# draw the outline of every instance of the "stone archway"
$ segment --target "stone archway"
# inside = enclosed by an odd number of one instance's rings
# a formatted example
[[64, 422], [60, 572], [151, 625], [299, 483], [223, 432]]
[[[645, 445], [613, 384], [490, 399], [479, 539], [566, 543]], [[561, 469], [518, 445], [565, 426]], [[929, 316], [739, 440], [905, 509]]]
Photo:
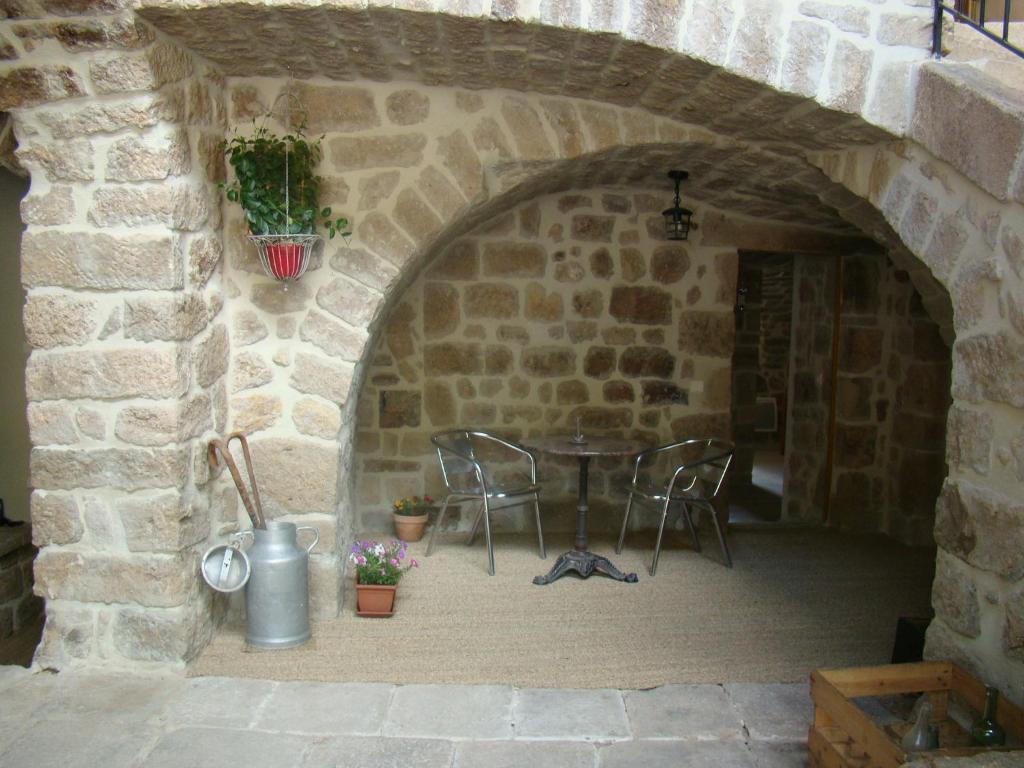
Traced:
[[[397, 182], [334, 190], [352, 197], [361, 250], [325, 255], [337, 274], [309, 289], [318, 319], [273, 324], [275, 336], [307, 345], [282, 365], [289, 388], [298, 381], [315, 403], [355, 408], [350, 395], [375, 317], [436, 245], [487, 213], [499, 193], [528, 190], [538, 165], [648, 143], [703, 145], [715, 164], [744, 179], [753, 167], [735, 160], [739, 144], [768, 153], [765, 184], [737, 191], [725, 173], [704, 193], [734, 198], [761, 217], [774, 198], [789, 197], [801, 207], [827, 206], [834, 235], [853, 232], [843, 220], [887, 244], [913, 276], [935, 317], [945, 319], [956, 334], [950, 485], [940, 512], [939, 539], [958, 575], [953, 590], [938, 594], [934, 646], [1014, 683], [1020, 699], [1021, 597], [1003, 548], [1020, 541], [1023, 514], [1011, 500], [1023, 481], [1021, 366], [1021, 185], [1013, 162], [991, 164], [976, 148], [961, 152], [920, 118], [951, 88], [950, 69], [920, 62], [927, 57], [928, 9], [871, 6], [808, 16], [793, 2], [682, 3], [676, 8], [541, 5], [535, 16], [513, 4], [436, 13], [376, 7], [216, 5], [195, 9], [167, 0], [146, 0], [138, 14], [98, 12], [85, 21], [33, 15], [5, 21], [19, 56], [5, 64], [0, 96], [15, 117], [23, 161], [33, 172], [33, 197], [54, 213], [30, 225], [23, 256], [31, 300], [72, 306], [90, 330], [81, 340], [34, 354], [30, 366], [43, 386], [57, 380], [50, 368], [58, 358], [79, 362], [76, 388], [35, 390], [36, 399], [75, 421], [84, 407], [110, 419], [110, 428], [76, 427], [74, 444], [37, 443], [39, 500], [50, 498], [53, 520], [80, 522], [46, 535], [39, 581], [52, 600], [46, 657], [58, 666], [76, 658], [185, 659], [204, 643], [211, 611], [195, 587], [194, 552], [218, 527], [194, 523], [208, 515], [230, 520], [195, 456], [204, 438], [243, 411], [227, 392], [227, 348], [244, 330], [238, 298], [255, 289], [235, 251], [222, 284], [210, 275], [220, 248], [214, 145], [223, 131], [229, 97], [237, 115], [247, 107], [233, 79], [230, 98], [223, 81], [235, 65], [248, 74], [328, 78], [423, 82], [450, 87], [445, 112], [463, 122], [424, 132], [415, 87], [360, 84], [333, 107], [343, 131], [397, 141], [383, 149], [354, 135], [331, 137], [348, 158], [376, 150], [377, 160], [357, 166], [331, 162], [334, 175], [381, 176], [398, 169]], [[133, 442], [114, 431], [140, 393], [94, 372], [98, 366], [155, 374], [169, 443]], [[187, 499], [188, 514], [122, 505], [131, 489], [109, 474], [127, 451], [161, 481], [168, 498]], [[120, 537], [126, 521], [150, 526], [168, 520], [159, 550]], [[155, 570], [174, 594], [125, 591], [125, 576]], [[344, 410], [333, 452], [345, 487], [351, 410]], [[337, 605], [337, 557], [323, 552], [324, 606]], [[92, 307], [80, 291], [112, 290], [125, 307], [119, 330], [106, 300]], [[507, 154], [489, 126], [470, 131], [468, 123], [489, 116], [505, 137]], [[150, 23], [214, 61], [216, 69], [154, 31]], [[110, 245], [120, 255], [113, 273], [95, 256]], [[342, 333], [332, 326], [325, 303], [342, 308]], [[960, 97], [977, 99], [985, 84], [971, 79]], [[387, 191], [377, 205], [357, 210], [372, 189]], [[181, 182], [175, 196], [153, 187], [164, 178]], [[966, 526], [977, 529], [972, 550], [955, 534]], [[278, 417], [277, 429], [300, 431], [289, 399], [290, 424]], [[930, 74], [911, 101], [915, 69]], [[960, 616], [984, 614], [979, 635]], [[67, 474], [58, 476], [45, 460], [59, 455]], [[455, 89], [513, 88], [524, 96]], [[313, 55], [295, 60], [295, 35]], [[209, 402], [209, 420], [184, 404]], [[1015, 118], [996, 113], [1011, 138]], [[114, 520], [114, 538], [103, 540], [105, 518]], [[125, 229], [113, 238], [97, 230], [110, 224]], [[954, 308], [943, 306], [940, 284], [949, 289]], [[889, 144], [906, 133], [932, 151], [913, 143]], [[996, 603], [979, 604], [979, 582]], [[837, 183], [824, 185], [809, 159]], [[225, 245], [237, 242], [229, 219]], [[91, 581], [71, 587], [83, 569]], [[1011, 531], [996, 541], [994, 524]], [[794, 184], [777, 183], [792, 168]], [[183, 376], [191, 399], [180, 400]], [[396, 169], [396, 157], [417, 159]]]

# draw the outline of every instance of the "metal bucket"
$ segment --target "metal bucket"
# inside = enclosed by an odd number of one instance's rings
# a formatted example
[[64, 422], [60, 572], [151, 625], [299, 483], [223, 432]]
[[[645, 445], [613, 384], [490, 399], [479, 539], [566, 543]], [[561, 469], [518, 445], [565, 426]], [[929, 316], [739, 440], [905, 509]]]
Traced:
[[[246, 587], [246, 642], [258, 648], [287, 648], [302, 645], [310, 639], [308, 600], [308, 556], [320, 538], [316, 528], [269, 520], [265, 529], [254, 529], [245, 533], [254, 537], [254, 543], [247, 553], [252, 565], [252, 572]], [[310, 530], [314, 535], [313, 541], [305, 548], [297, 544], [298, 531]]]

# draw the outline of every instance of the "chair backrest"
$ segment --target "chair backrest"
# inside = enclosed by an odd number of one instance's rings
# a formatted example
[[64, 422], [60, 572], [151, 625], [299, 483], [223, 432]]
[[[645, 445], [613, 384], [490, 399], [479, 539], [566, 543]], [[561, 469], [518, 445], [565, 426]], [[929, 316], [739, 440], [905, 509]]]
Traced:
[[481, 493], [481, 489], [476, 468], [478, 464], [488, 487], [496, 485], [505, 467], [526, 453], [519, 447], [487, 432], [471, 430], [454, 430], [435, 434], [431, 439], [437, 449], [444, 481], [451, 492]]
[[655, 460], [644, 468], [653, 477], [662, 478], [666, 487], [675, 473], [680, 470], [676, 483], [675, 491], [690, 490], [708, 499], [714, 498], [720, 490], [734, 453], [734, 443], [718, 438], [697, 438], [660, 446], [651, 458]]

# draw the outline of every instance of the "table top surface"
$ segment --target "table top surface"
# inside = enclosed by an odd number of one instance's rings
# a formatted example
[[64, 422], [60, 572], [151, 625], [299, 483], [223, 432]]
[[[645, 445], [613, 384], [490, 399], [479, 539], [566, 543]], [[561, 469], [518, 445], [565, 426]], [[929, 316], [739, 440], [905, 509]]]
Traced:
[[520, 441], [524, 447], [553, 455], [574, 456], [630, 456], [635, 455], [650, 447], [642, 441], [630, 439], [600, 436], [587, 436], [584, 443], [575, 443], [571, 441], [569, 435], [558, 435], [545, 437], [525, 438]]

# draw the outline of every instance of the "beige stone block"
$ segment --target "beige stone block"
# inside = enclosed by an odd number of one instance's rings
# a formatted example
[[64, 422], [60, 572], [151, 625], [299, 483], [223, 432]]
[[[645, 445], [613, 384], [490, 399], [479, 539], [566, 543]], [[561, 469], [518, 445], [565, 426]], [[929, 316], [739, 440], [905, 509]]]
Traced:
[[181, 117], [174, 91], [143, 95], [126, 100], [86, 104], [72, 111], [58, 110], [40, 113], [39, 118], [56, 140], [102, 133], [115, 133], [124, 129], [142, 130], [154, 126], [162, 120], [174, 121]]
[[198, 576], [196, 559], [191, 556], [148, 555], [144, 557], [108, 555], [46, 549], [41, 552], [35, 563], [36, 585], [38, 592], [48, 600], [69, 600], [100, 603], [134, 603], [147, 607], [170, 607], [184, 603], [195, 580]]
[[45, 353], [34, 353], [30, 356], [26, 372], [26, 390], [29, 400], [76, 398], [102, 399], [178, 397], [185, 391], [188, 379], [187, 356], [183, 348], [176, 346], [144, 347], [95, 351], [53, 351]]
[[123, 525], [128, 549], [133, 552], [178, 552], [207, 538], [210, 528], [210, 513], [198, 497], [186, 496], [176, 493], [137, 494], [116, 503], [115, 509]]
[[884, 45], [907, 46], [922, 49], [930, 50], [932, 43], [933, 20], [930, 11], [923, 10], [914, 14], [898, 13], [881, 13], [875, 35], [878, 42]]
[[49, 603], [46, 609], [46, 621], [42, 637], [35, 658], [42, 664], [54, 669], [61, 669], [88, 657], [92, 654], [94, 646], [96, 617], [94, 609], [74, 603]]
[[536, 278], [543, 277], [547, 262], [547, 257], [543, 247], [534, 244], [508, 241], [510, 242], [485, 243], [483, 257], [483, 276], [508, 278], [519, 277], [529, 277]]
[[[98, 50], [121, 49], [131, 50], [144, 47], [153, 41], [155, 36], [152, 28], [132, 15], [105, 15], [92, 18], [60, 19], [18, 24], [14, 29], [15, 34], [21, 39], [36, 40], [55, 39], [66, 51], [75, 52]], [[57, 2], [54, 7], [47, 7], [46, 11], [62, 16], [67, 15]], [[106, 7], [106, 11], [121, 10], [118, 8]]]
[[425, 338], [438, 338], [446, 336], [452, 333], [457, 329], [461, 319], [461, 315], [458, 292], [451, 284], [442, 282], [427, 282], [423, 288], [423, 296], [424, 306], [429, 307], [431, 311], [424, 313], [423, 324], [423, 330]]
[[37, 446], [54, 444], [63, 445], [69, 445], [78, 442], [78, 436], [73, 419], [71, 406], [64, 403], [29, 403], [27, 410], [27, 419], [30, 437], [32, 444]]
[[261, 495], [265, 511], [271, 518], [290, 513], [301, 514], [316, 513], [333, 514], [335, 510], [338, 479], [339, 448], [335, 445], [327, 446], [309, 440], [269, 438], [252, 441], [253, 461], [261, 486]]
[[442, 228], [442, 222], [432, 210], [413, 189], [404, 189], [398, 194], [394, 215], [395, 222], [420, 245], [427, 242], [433, 238]]
[[232, 317], [232, 331], [231, 340], [235, 346], [248, 346], [267, 337], [269, 332], [266, 325], [253, 310], [242, 308], [235, 311]]
[[402, 126], [408, 126], [423, 122], [428, 118], [430, 110], [430, 101], [428, 97], [418, 90], [410, 89], [404, 89], [391, 93], [386, 100], [386, 109], [389, 120], [394, 124]]
[[111, 638], [114, 649], [124, 658], [145, 662], [183, 662], [194, 658], [209, 641], [214, 629], [213, 612], [207, 603], [208, 597], [178, 608], [140, 610], [128, 607], [119, 609], [112, 623]]
[[470, 342], [445, 342], [426, 344], [424, 348], [424, 371], [427, 376], [439, 376], [455, 374], [470, 375], [483, 373], [482, 349], [478, 343]]
[[971, 410], [954, 405], [949, 411], [946, 439], [947, 460], [951, 466], [972, 470], [982, 475], [988, 474], [990, 467], [990, 461], [994, 431], [992, 415], [984, 411]]
[[521, 158], [525, 160], [537, 160], [550, 159], [557, 156], [546, 134], [538, 113], [526, 99], [516, 96], [509, 96], [502, 99], [501, 112]]
[[196, 382], [202, 387], [208, 387], [227, 372], [228, 365], [229, 345], [227, 329], [223, 324], [216, 324], [211, 330], [207, 337], [195, 345], [193, 353], [193, 366]]
[[118, 414], [115, 423], [115, 436], [128, 443], [145, 446], [160, 446], [175, 442], [180, 442], [196, 435], [212, 427], [212, 415], [210, 399], [204, 394], [181, 402], [172, 405], [154, 406], [147, 407], [135, 406], [122, 409]]
[[790, 26], [788, 31], [786, 53], [781, 66], [781, 86], [788, 91], [812, 98], [817, 94], [829, 48], [829, 31], [824, 25], [810, 22], [794, 21]]
[[378, 209], [394, 192], [400, 180], [400, 171], [386, 171], [369, 176], [360, 179], [358, 185], [359, 200], [357, 211], [369, 211]]
[[392, 264], [380, 256], [361, 249], [345, 247], [337, 250], [330, 258], [330, 265], [333, 270], [356, 278], [361, 282], [381, 292], [392, 284], [398, 274], [398, 269]]
[[200, 235], [192, 238], [189, 246], [188, 267], [188, 275], [190, 284], [197, 289], [206, 285], [216, 267], [220, 261], [223, 251], [219, 237]]
[[40, 143], [27, 142], [17, 148], [16, 155], [21, 165], [31, 172], [38, 170], [51, 182], [72, 181], [92, 181], [95, 177], [93, 144], [87, 139], [74, 139], [49, 145]]
[[838, 40], [836, 44], [828, 74], [828, 84], [827, 95], [822, 102], [828, 106], [847, 112], [858, 112], [863, 108], [874, 56], [871, 50], [861, 48], [848, 40]]
[[38, 547], [73, 544], [80, 541], [84, 530], [77, 503], [72, 495], [35, 490], [31, 496], [31, 509], [32, 543]]
[[261, 353], [250, 351], [244, 351], [234, 356], [231, 372], [231, 391], [234, 393], [248, 389], [255, 388], [270, 383], [273, 379], [273, 371]]
[[339, 614], [342, 604], [342, 577], [345, 569], [341, 558], [335, 555], [320, 554], [315, 552], [309, 561], [310, 593], [310, 616], [315, 619], [328, 620], [335, 618]]
[[673, 245], [660, 245], [655, 247], [651, 260], [651, 277], [660, 284], [674, 284], [683, 279], [688, 272], [691, 264], [688, 251], [685, 246]]
[[232, 397], [230, 403], [234, 431], [250, 434], [272, 427], [280, 420], [282, 413], [282, 403], [280, 398], [275, 395], [260, 393], [251, 393]]
[[276, 315], [287, 314], [302, 311], [308, 307], [310, 296], [310, 291], [306, 284], [301, 282], [291, 284], [288, 291], [283, 291], [280, 285], [276, 283], [261, 282], [252, 286], [251, 294], [250, 294], [253, 305], [267, 313]]
[[27, 297], [23, 312], [23, 319], [26, 338], [31, 346], [38, 349], [45, 349], [60, 346], [80, 345], [92, 338], [98, 327], [97, 306], [94, 301], [65, 294], [42, 294], [34, 292]]
[[403, 168], [416, 166], [421, 164], [427, 140], [425, 135], [418, 133], [360, 137], [338, 136], [327, 141], [328, 157], [334, 169], [341, 172], [378, 168]]
[[508, 285], [499, 283], [473, 283], [464, 289], [462, 307], [466, 317], [472, 319], [490, 318], [495, 319], [509, 319], [519, 316], [519, 292], [514, 288]]
[[172, 239], [164, 236], [136, 235], [115, 236], [100, 234], [46, 231], [25, 233], [22, 240], [22, 279], [27, 287], [53, 286], [92, 289], [169, 289], [182, 288], [181, 255]]
[[111, 147], [107, 154], [106, 181], [144, 181], [149, 180], [160, 181], [172, 176], [182, 175], [190, 171], [191, 157], [188, 136], [182, 129], [169, 135], [146, 136], [142, 138], [133, 136], [118, 140]]
[[48, 102], [85, 95], [85, 88], [78, 74], [70, 67], [62, 65], [49, 65], [38, 67], [22, 67], [13, 69], [0, 76], [0, 109], [7, 110], [32, 106]]
[[579, 156], [585, 151], [584, 138], [579, 118], [573, 102], [560, 99], [543, 99], [540, 103], [546, 117], [552, 128], [559, 143], [559, 153], [561, 157], [570, 158]]
[[977, 637], [981, 634], [980, 615], [977, 587], [970, 574], [970, 569], [965, 567], [962, 562], [940, 550], [937, 557], [935, 578], [932, 587], [932, 603], [937, 615], [951, 628], [962, 635], [970, 637]]
[[586, 102], [581, 102], [578, 107], [581, 118], [588, 137], [587, 145], [590, 151], [599, 151], [619, 145], [621, 141], [617, 109]]
[[[343, 133], [362, 131], [379, 127], [381, 123], [372, 93], [365, 88], [343, 85], [330, 85], [324, 86], [300, 82], [289, 87], [302, 105], [306, 117], [307, 129], [310, 135], [318, 135], [326, 132]], [[283, 112], [286, 102], [281, 101], [278, 108]], [[283, 122], [279, 114], [279, 122]]]
[[514, 153], [504, 132], [496, 120], [490, 117], [483, 117], [476, 125], [473, 130], [473, 144], [480, 153], [481, 159], [485, 159], [489, 162], [496, 159], [502, 162], [511, 161], [514, 157]]
[[1019, 556], [1024, 540], [1024, 509], [1019, 501], [963, 480], [955, 481], [947, 479], [936, 507], [935, 539], [940, 548], [977, 568], [997, 574], [1012, 581], [1018, 581], [1024, 574], [1024, 565]]
[[292, 412], [292, 420], [296, 428], [300, 433], [329, 440], [337, 438], [341, 425], [341, 414], [338, 406], [308, 397], [303, 397], [294, 405]]
[[459, 129], [451, 134], [438, 139], [438, 153], [442, 164], [452, 176], [466, 199], [472, 202], [481, 197], [484, 191], [483, 168], [477, 154], [464, 133]]
[[671, 295], [659, 288], [649, 287], [627, 287], [617, 286], [612, 289], [609, 312], [617, 321], [648, 325], [670, 325], [672, 320], [672, 312]]
[[139, 296], [126, 299], [124, 306], [124, 335], [128, 338], [140, 341], [175, 341], [191, 339], [206, 327], [208, 319], [208, 308], [200, 295], [191, 293], [174, 293]]
[[480, 260], [479, 249], [475, 240], [471, 239], [460, 239], [447, 248], [429, 267], [426, 271], [427, 279], [445, 280], [449, 281], [458, 280], [476, 280], [480, 272]]
[[378, 212], [371, 212], [365, 216], [357, 226], [356, 235], [368, 248], [394, 265], [401, 266], [415, 253], [415, 245], [399, 231], [387, 216]]
[[523, 350], [521, 358], [522, 371], [532, 376], [546, 378], [561, 376], [570, 376], [575, 373], [576, 355], [574, 350], [568, 348], [553, 346], [545, 347], [528, 347]]
[[81, 407], [76, 410], [75, 422], [83, 435], [90, 437], [96, 440], [106, 440], [106, 419], [103, 414], [94, 409]]
[[26, 224], [47, 225], [57, 225], [66, 224], [73, 220], [75, 213], [75, 207], [70, 186], [53, 186], [45, 194], [30, 194], [22, 200], [20, 207], [22, 221]]
[[977, 403], [984, 399], [1008, 404], [1018, 408], [1024, 407], [1024, 344], [1004, 331], [996, 334], [980, 334], [957, 340], [953, 350], [953, 380], [952, 389], [954, 397]]
[[425, 199], [441, 216], [444, 221], [454, 220], [459, 212], [465, 207], [465, 200], [461, 193], [444, 175], [440, 170], [433, 166], [428, 166], [421, 173], [417, 180], [417, 186]]
[[51, 489], [102, 488], [110, 487], [125, 490], [165, 487], [183, 487], [188, 468], [188, 449], [169, 448], [153, 449], [134, 448], [124, 449], [74, 449], [41, 447], [32, 449], [30, 464], [33, 485], [38, 488]]
[[335, 362], [317, 355], [300, 352], [295, 355], [294, 369], [289, 380], [292, 388], [304, 393], [320, 396], [341, 406], [345, 404], [348, 398], [352, 382], [353, 366], [347, 363]]
[[312, 343], [331, 356], [352, 362], [360, 361], [368, 337], [365, 331], [346, 326], [315, 310], [310, 310], [299, 328], [299, 338]]

